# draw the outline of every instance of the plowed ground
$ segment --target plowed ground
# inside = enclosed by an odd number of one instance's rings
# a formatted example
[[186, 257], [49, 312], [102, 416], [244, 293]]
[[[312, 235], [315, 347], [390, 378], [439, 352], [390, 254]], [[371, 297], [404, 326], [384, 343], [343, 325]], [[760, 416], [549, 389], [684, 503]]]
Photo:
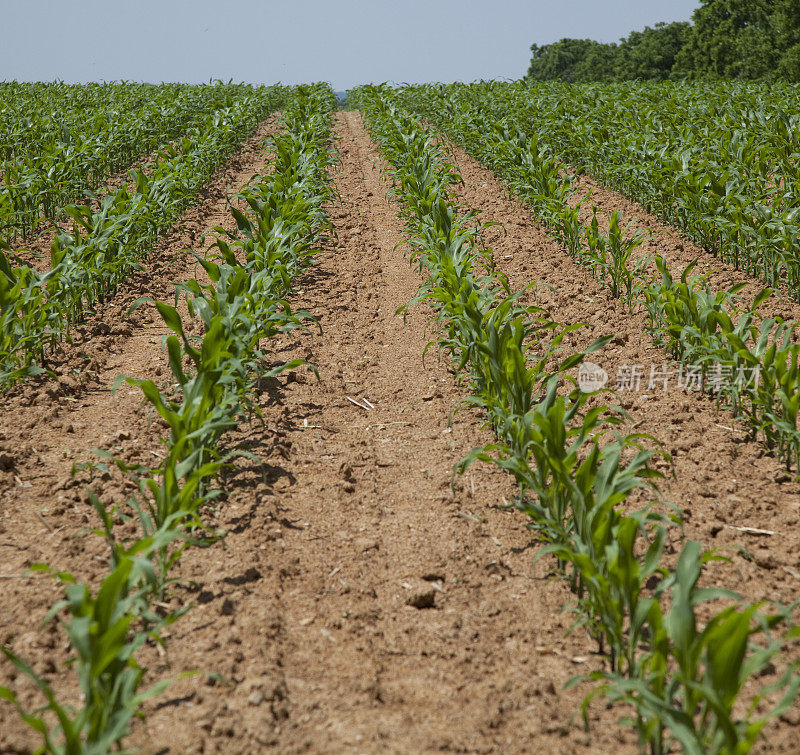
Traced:
[[[166, 649], [146, 648], [141, 659], [152, 682], [195, 670], [151, 703], [128, 743], [146, 752], [637, 752], [634, 734], [616, 725], [619, 712], [593, 707], [591, 734], [584, 733], [578, 709], [587, 687], [561, 691], [569, 678], [602, 667], [593, 644], [580, 628], [569, 634], [571, 595], [546, 558], [535, 562], [537, 547], [523, 515], [503, 507], [515, 493], [508, 477], [482, 466], [455, 480], [451, 470], [471, 449], [492, 440], [478, 413], [463, 405], [466, 389], [427, 346], [434, 336], [426, 307], [412, 307], [405, 319], [395, 312], [411, 300], [422, 280], [402, 253], [402, 228], [381, 177], [379, 157], [356, 112], [336, 115], [334, 140], [342, 161], [331, 173], [341, 198], [328, 208], [337, 234], [301, 282], [297, 305], [314, 313], [323, 330], [286, 334], [274, 344], [277, 359], [305, 358], [317, 366], [320, 380], [304, 367], [263, 385], [263, 420], [243, 425], [229, 443], [245, 445], [261, 462], [245, 460], [223, 480], [227, 496], [206, 518], [229, 535], [209, 548], [188, 550], [178, 569], [173, 605], [196, 604], [166, 634]], [[171, 283], [197, 274], [186, 247], [200, 249], [203, 231], [229, 222], [224, 189], [236, 190], [266, 164], [255, 137], [223, 171], [135, 281], [87, 325], [76, 344], [63, 350], [59, 381], [43, 381], [5, 398], [0, 423], [0, 580], [3, 591], [0, 636], [67, 697], [74, 696], [63, 633], [37, 626], [61, 591], [49, 578], [26, 576], [27, 566], [41, 561], [95, 582], [104, 573], [106, 554], [84, 487], [93, 488], [107, 504], [125, 498], [127, 483], [115, 474], [85, 471], [71, 478], [72, 463], [92, 460], [95, 447], [145, 461], [160, 453], [159, 431], [133, 389], [109, 390], [118, 374], [153, 377], [165, 384], [169, 367], [160, 343], [165, 329], [151, 307], [126, 315], [130, 302], [143, 295], [171, 302]], [[713, 571], [713, 578], [751, 598], [793, 600], [798, 587], [798, 486], [704, 398], [683, 392], [620, 395], [636, 430], [654, 435], [675, 458], [675, 474], [664, 486], [665, 497], [685, 511], [686, 535], [725, 549], [732, 562]], [[502, 225], [483, 234], [516, 287], [535, 280], [550, 284], [536, 295], [558, 321], [590, 323], [574, 345], [608, 332], [618, 335], [598, 360], [612, 375], [617, 364], [666, 360], [647, 341], [642, 321], [623, 312], [537, 228], [526, 209], [508, 197], [500, 183], [467, 156], [456, 153], [465, 181], [461, 200]], [[26, 752], [37, 744], [9, 705], [0, 705], [0, 752]], [[796, 709], [768, 729], [763, 750], [794, 752]], [[0, 663], [0, 684], [12, 685], [32, 707], [37, 698], [29, 682]], [[735, 528], [743, 524], [775, 533], [756, 536]]]

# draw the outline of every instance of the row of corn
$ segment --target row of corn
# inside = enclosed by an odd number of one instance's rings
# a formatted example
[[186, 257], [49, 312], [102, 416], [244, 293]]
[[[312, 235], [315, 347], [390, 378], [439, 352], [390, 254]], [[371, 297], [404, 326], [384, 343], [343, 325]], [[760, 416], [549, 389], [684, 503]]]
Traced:
[[705, 280], [690, 275], [694, 264], [683, 270], [677, 281], [661, 256], [654, 259], [656, 270], [650, 273], [646, 256], [634, 261], [631, 254], [644, 237], [620, 226], [621, 213], [612, 213], [607, 234], [600, 231], [596, 213], [588, 225], [579, 220], [581, 204], [587, 200], [570, 201], [577, 191], [549, 146], [518, 129], [513, 118], [490, 124], [459, 100], [459, 93], [421, 87], [404, 91], [399, 98], [439, 127], [507, 182], [510, 190], [527, 203], [538, 220], [561, 242], [568, 252], [605, 284], [614, 298], [623, 298], [629, 309], [643, 308], [649, 316], [649, 331], [654, 344], [665, 347], [670, 355], [699, 376], [697, 382], [715, 395], [719, 404], [732, 410], [752, 433], [783, 460], [788, 468], [800, 472], [800, 348], [794, 341], [798, 323], [759, 316], [758, 307], [773, 293], [771, 289], [761, 290], [750, 307], [743, 306], [737, 297], [741, 284], [721, 293], [712, 291]]
[[125, 185], [102, 199], [97, 207], [69, 205], [62, 210], [72, 221], [72, 231], [59, 231], [52, 245], [50, 268], [43, 273], [26, 264], [14, 265], [6, 243], [0, 241], [0, 389], [26, 376], [42, 372], [49, 353], [62, 338], [69, 338], [71, 326], [107, 296], [139, 266], [139, 260], [150, 251], [157, 238], [171, 226], [218, 167], [243, 141], [266, 114], [266, 108], [280, 105], [278, 98], [261, 99], [254, 96], [218, 109], [204, 120], [201, 126], [190, 130], [177, 143], [162, 150], [150, 171], [135, 170], [131, 172], [136, 187], [131, 191]]
[[[585, 172], [612, 188], [618, 189], [667, 222], [678, 227], [708, 251], [772, 285], [785, 284], [794, 300], [800, 298], [800, 175], [797, 158], [800, 151], [800, 115], [796, 110], [797, 85], [724, 82], [682, 83], [626, 83], [622, 85], [583, 85], [482, 82], [439, 89], [459, 114], [469, 110], [475, 128], [488, 133], [501, 122], [543, 148], [563, 165], [573, 166], [575, 178]], [[432, 96], [438, 87], [428, 86], [406, 90], [412, 98]]]
[[386, 89], [365, 86], [352, 95], [388, 163], [411, 243], [413, 260], [428, 274], [417, 298], [433, 305], [440, 328], [441, 345], [471, 382], [471, 403], [485, 410], [498, 440], [474, 452], [461, 464], [463, 469], [476, 460], [490, 461], [511, 472], [519, 486], [518, 508], [527, 514], [546, 545], [540, 553], [553, 553], [577, 598], [578, 621], [597, 641], [608, 665], [590, 676], [596, 683], [583, 706], [588, 725], [588, 703], [597, 696], [631, 706], [641, 748], [665, 754], [677, 743], [687, 753], [747, 753], [766, 723], [791, 705], [800, 689], [800, 675], [793, 664], [759, 687], [757, 680], [779, 662], [781, 650], [797, 633], [786, 606], [765, 614], [762, 604], [747, 604], [731, 591], [701, 586], [705, 564], [720, 557], [689, 540], [681, 549], [674, 569], [664, 563], [672, 520], [655, 501], [636, 510], [635, 501], [654, 496], [659, 475], [651, 466], [652, 453], [640, 446], [642, 438], [612, 432], [622, 421], [616, 412], [577, 388], [568, 371], [609, 340], [600, 338], [582, 353], [565, 356], [558, 350], [565, 334], [579, 326], [556, 324], [541, 308], [521, 305], [522, 291], [512, 292], [505, 277], [494, 269], [490, 252], [483, 249], [471, 212], [460, 212], [449, 187], [461, 179], [433, 134], [395, 108]]
[[[70, 640], [83, 705], [77, 710], [59, 700], [50, 685], [8, 647], [1, 648], [6, 657], [35, 682], [45, 699], [43, 709], [27, 711], [13, 689], [0, 687], [0, 696], [15, 705], [23, 718], [42, 738], [42, 752], [75, 754], [105, 753], [120, 745], [144, 701], [164, 688], [165, 682], [143, 690], [144, 669], [137, 663], [137, 653], [145, 643], [160, 642], [159, 631], [187, 609], [165, 611], [171, 583], [170, 573], [189, 545], [207, 545], [222, 535], [203, 523], [203, 510], [225, 494], [214, 485], [220, 471], [238, 455], [236, 449], [225, 449], [223, 436], [245, 417], [260, 414], [255, 395], [259, 379], [298, 365], [298, 361], [272, 367], [267, 345], [274, 334], [303, 326], [307, 314], [293, 311], [288, 301], [297, 277], [311, 262], [317, 244], [331, 228], [322, 205], [333, 196], [326, 172], [334, 156], [328, 144], [333, 95], [327, 84], [295, 88], [283, 115], [284, 131], [271, 139], [272, 173], [256, 177], [236, 196], [247, 210], [231, 207], [238, 229], [217, 239], [212, 256], [198, 258], [210, 282], [189, 281], [178, 288], [191, 316], [202, 321], [202, 335], [190, 336], [176, 308], [157, 301], [156, 305], [172, 335], [165, 340], [174, 384], [164, 393], [150, 380], [130, 380], [169, 427], [165, 457], [157, 468], [132, 467], [117, 459], [116, 464], [137, 482], [138, 494], [125, 503], [106, 507], [93, 495], [89, 496], [101, 519], [110, 551], [109, 572], [95, 592], [66, 572], [53, 573], [65, 586], [65, 599], [54, 605], [46, 620], [60, 619]], [[137, 534], [122, 537], [113, 523], [117, 517], [137, 524]]]
[[116, 83], [99, 85], [25, 84], [11, 82], [0, 85], [0, 235], [9, 243], [14, 243], [20, 235], [27, 240], [49, 222], [63, 220], [62, 208], [68, 204], [81, 202], [114, 172], [125, 168], [141, 157], [196, 129], [201, 129], [215, 111], [240, 105], [250, 98], [259, 101], [268, 113], [278, 108], [284, 95], [284, 87], [254, 87], [238, 84], [197, 85]]

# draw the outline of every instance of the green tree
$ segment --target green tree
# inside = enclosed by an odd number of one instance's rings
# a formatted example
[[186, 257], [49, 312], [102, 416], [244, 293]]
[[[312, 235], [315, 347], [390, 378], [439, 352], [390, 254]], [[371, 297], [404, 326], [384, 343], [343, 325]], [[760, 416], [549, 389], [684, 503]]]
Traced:
[[800, 0], [782, 0], [774, 12], [773, 25], [778, 30], [781, 53], [777, 69], [777, 75], [792, 81], [800, 81]]
[[560, 79], [571, 82], [663, 79], [682, 77], [707, 77], [757, 79], [783, 78], [800, 82], [800, 0], [701, 0], [693, 15], [693, 25], [686, 22], [661, 23], [630, 34], [618, 44], [603, 44], [595, 41], [564, 38], [552, 44], [531, 46], [532, 56], [528, 76], [536, 80]]
[[779, 45], [780, 32], [776, 27], [775, 0], [701, 0], [701, 7], [696, 10], [693, 16], [694, 25], [688, 42], [678, 55], [675, 67], [675, 73], [691, 76], [711, 76], [729, 78], [759, 78], [774, 75], [780, 58]]
[[603, 48], [616, 48], [616, 45], [605, 45], [589, 39], [584, 40], [564, 38], [555, 43], [541, 46], [535, 44], [531, 46], [532, 57], [527, 76], [537, 81], [559, 79], [570, 82], [611, 79], [614, 75], [614, 52]]
[[678, 54], [684, 47], [691, 34], [691, 25], [687, 22], [675, 22], [670, 24], [656, 23], [655, 28], [647, 27], [641, 32], [635, 31], [622, 41], [619, 47], [618, 64], [616, 78], [620, 80], [643, 79], [666, 79], [670, 77]]
[[609, 44], [595, 43], [587, 51], [583, 60], [576, 64], [573, 71], [575, 81], [586, 82], [607, 82], [616, 80], [619, 63], [620, 47], [613, 43]]

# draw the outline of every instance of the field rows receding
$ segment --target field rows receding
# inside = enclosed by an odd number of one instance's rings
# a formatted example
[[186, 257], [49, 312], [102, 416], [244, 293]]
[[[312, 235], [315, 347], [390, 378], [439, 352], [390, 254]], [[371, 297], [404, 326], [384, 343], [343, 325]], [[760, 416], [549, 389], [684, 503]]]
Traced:
[[[276, 359], [305, 358], [318, 366], [321, 382], [303, 367], [265, 385], [260, 401], [265, 420], [241, 427], [237, 436], [263, 463], [245, 461], [223, 481], [230, 497], [211, 521], [230, 532], [225, 541], [186, 554], [177, 572], [197, 586], [178, 589], [174, 602], [195, 601], [197, 606], [165, 633], [166, 650], [147, 649], [143, 661], [156, 681], [195, 668], [200, 674], [177, 682], [151, 705], [129, 743], [147, 752], [304, 751], [636, 751], [634, 734], [616, 725], [617, 712], [594, 711], [590, 738], [575, 717], [584, 690], [560, 691], [570, 676], [596, 668], [595, 646], [581, 630], [565, 635], [573, 616], [560, 610], [573, 599], [564, 584], [549, 577], [547, 560], [531, 563], [536, 551], [523, 515], [497, 507], [515, 493], [510, 478], [478, 466], [451, 488], [451, 469], [466, 453], [491, 439], [478, 412], [464, 409], [447, 421], [465, 393], [431, 348], [423, 365], [429, 312], [412, 308], [406, 323], [394, 313], [414, 296], [420, 281], [396, 246], [403, 238], [395, 207], [387, 204], [378, 155], [355, 112], [336, 115], [335, 135], [342, 162], [332, 173], [342, 200], [328, 208], [339, 242], [326, 247], [300, 285], [297, 305], [319, 317], [324, 332], [282, 336]], [[173, 282], [196, 274], [183, 246], [198, 246], [201, 232], [229, 220], [223, 188], [237, 188], [264, 165], [254, 140], [217, 180], [155, 257], [147, 271], [88, 324], [77, 345], [65, 348], [60, 381], [43, 381], [6, 401], [0, 426], [1, 457], [0, 566], [9, 610], [0, 621], [0, 639], [31, 659], [56, 685], [65, 684], [63, 638], [35, 628], [60, 590], [47, 580], [21, 577], [28, 564], [41, 560], [92, 579], [106, 559], [104, 542], [87, 531], [97, 523], [81, 489], [68, 481], [73, 460], [90, 460], [92, 447], [117, 448], [131, 459], [160, 451], [135, 390], [107, 391], [117, 375], [169, 374], [159, 342], [166, 329], [144, 309], [124, 319], [128, 304], [143, 295], [170, 301]], [[674, 455], [676, 476], [664, 482], [665, 497], [684, 511], [687, 536], [727, 550], [734, 563], [714, 570], [714, 578], [751, 598], [793, 599], [800, 576], [796, 537], [798, 486], [785, 478], [779, 464], [741, 437], [704, 397], [669, 391], [620, 395], [636, 431], [653, 434]], [[617, 336], [595, 359], [614, 377], [618, 364], [662, 364], [664, 355], [648, 344], [642, 317], [630, 316], [556, 246], [493, 176], [465, 154], [456, 153], [465, 182], [459, 197], [503, 226], [483, 233], [515, 289], [542, 280], [532, 296], [562, 322], [590, 322], [596, 327], [572, 338], [577, 346], [609, 332]], [[7, 705], [0, 708], [0, 751], [29, 748], [31, 737]], [[766, 749], [791, 752], [791, 715], [768, 731]], [[90, 482], [100, 497], [118, 492], [122, 484], [114, 477]], [[770, 536], [749, 535], [734, 528], [743, 525], [774, 531]], [[97, 373], [83, 387], [72, 371]], [[597, 194], [601, 211], [618, 209], [612, 202]], [[11, 682], [8, 666], [0, 666], [0, 685]]]
[[[713, 398], [679, 389], [674, 369], [665, 384], [661, 378], [648, 390], [651, 366], [659, 372], [669, 360], [665, 352], [649, 343], [644, 312], [632, 314], [562, 250], [556, 242], [533, 223], [526, 205], [510, 197], [499, 179], [457, 147], [455, 153], [466, 184], [456, 190], [466, 206], [479, 210], [482, 223], [499, 222], [501, 226], [485, 229], [483, 236], [495, 253], [497, 266], [508, 274], [515, 290], [534, 280], [544, 284], [535, 288], [531, 297], [548, 309], [559, 322], [586, 322], [589, 327], [574, 336], [571, 346], [579, 349], [601, 334], [616, 334], [609, 346], [590, 357], [609, 374], [609, 387], [614, 388], [624, 366], [640, 365], [644, 368], [639, 388], [619, 391], [616, 398], [631, 417], [630, 428], [653, 435], [673, 457], [674, 471], [662, 485], [666, 500], [678, 506], [685, 516], [685, 535], [711, 546], [730, 550], [736, 569], [724, 568], [718, 579], [752, 599], [769, 598], [791, 603], [798, 589], [797, 526], [800, 516], [799, 487], [776, 458], [765, 456], [757, 443], [748, 441], [745, 429], [735, 427], [730, 412], [718, 411]], [[593, 187], [598, 214], [607, 216], [620, 209], [653, 232], [645, 251], [665, 256], [673, 269], [681, 269], [700, 256], [703, 272], [710, 271], [710, 285], [717, 291], [748, 279], [683, 239], [631, 202], [606, 189]], [[798, 316], [798, 306], [776, 300], [764, 306], [768, 315]], [[775, 531], [770, 536], [743, 533], [738, 526]]]
[[[180, 570], [198, 583], [199, 591], [180, 596], [200, 604], [168, 632], [166, 655], [142, 660], [164, 678], [198, 667], [204, 673], [175, 685], [149, 712], [145, 729], [132, 738], [138, 744], [170, 742], [178, 752], [201, 747], [228, 751], [272, 744], [290, 750], [309, 740], [316, 749], [396, 740], [394, 746], [416, 750], [444, 746], [487, 748], [536, 735], [583, 742], [585, 734], [567, 724], [581, 698], [576, 692], [556, 706], [557, 692], [579, 664], [591, 661], [582, 635], [563, 637], [570, 616], [557, 614], [569, 597], [563, 586], [547, 581], [544, 563], [532, 573], [528, 535], [520, 518], [495, 507], [514, 490], [500, 475], [478, 470], [450, 492], [451, 470], [458, 459], [487, 438], [476, 415], [463, 411], [448, 428], [448, 417], [462, 395], [444, 366], [420, 357], [427, 341], [425, 312], [413, 312], [406, 327], [393, 311], [412, 297], [420, 283], [395, 245], [401, 238], [398, 221], [385, 202], [374, 150], [355, 115], [346, 115], [336, 125], [343, 162], [334, 178], [344, 201], [331, 210], [341, 245], [326, 250], [301, 287], [305, 299], [296, 303], [319, 315], [325, 335], [286, 339], [279, 358], [306, 357], [319, 366], [322, 383], [301, 369], [267, 387], [262, 400], [267, 424], [241, 429], [253, 452], [264, 457], [267, 471], [243, 468], [224, 483], [231, 496], [214, 523], [231, 531], [223, 544], [186, 554]], [[102, 570], [104, 542], [86, 530], [96, 522], [80, 488], [67, 482], [72, 462], [99, 446], [117, 448], [132, 460], [160, 450], [133, 391], [107, 392], [117, 373], [138, 374], [168, 372], [158, 344], [164, 328], [138, 319], [102, 346], [110, 352], [94, 388], [68, 401], [72, 378], [28, 389], [4, 415], [4, 446], [15, 462], [4, 481], [4, 565], [13, 611], [4, 618], [3, 638], [58, 684], [64, 649], [51, 633], [38, 634], [30, 619], [42, 616], [59, 592], [51, 583], [20, 578], [28, 564], [41, 560], [91, 579]], [[144, 294], [168, 299], [169, 284], [160, 280], [119, 297], [104, 317], [116, 317], [128, 301]], [[24, 747], [30, 736], [4, 706], [3, 747]], [[105, 501], [120, 491], [114, 477], [90, 483]], [[250, 162], [229, 181], [236, 187], [259, 167]], [[203, 229], [220, 223], [209, 208], [197, 218]], [[159, 270], [166, 281], [189, 274], [189, 268]], [[371, 400], [376, 410], [357, 409], [346, 397]], [[188, 240], [183, 237], [158, 255], [166, 260]], [[413, 607], [433, 600], [434, 610]]]

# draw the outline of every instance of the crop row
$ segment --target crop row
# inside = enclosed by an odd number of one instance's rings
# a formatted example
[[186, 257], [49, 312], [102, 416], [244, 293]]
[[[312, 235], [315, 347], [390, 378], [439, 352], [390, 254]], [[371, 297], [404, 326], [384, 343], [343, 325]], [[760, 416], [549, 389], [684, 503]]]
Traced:
[[[619, 226], [621, 213], [612, 213], [607, 234], [600, 231], [596, 213], [588, 225], [579, 220], [580, 204], [569, 201], [576, 191], [569, 176], [562, 171], [557, 159], [508, 123], [499, 123], [489, 129], [467, 109], [460, 109], [454, 100], [438, 114], [431, 113], [428, 94], [422, 90], [404, 95], [404, 101], [412, 103], [458, 143], [507, 182], [509, 189], [529, 205], [534, 215], [580, 264], [584, 265], [608, 287], [612, 296], [623, 298], [630, 309], [641, 308], [648, 313], [650, 338], [681, 363], [682, 369], [695, 371], [699, 385], [715, 394], [719, 405], [731, 408], [744, 424], [791, 468], [800, 472], [800, 366], [800, 347], [792, 342], [798, 323], [759, 317], [757, 307], [773, 293], [770, 288], [758, 293], [751, 307], [742, 308], [736, 295], [743, 286], [738, 285], [725, 292], [712, 292], [704, 279], [690, 276], [693, 265], [683, 270], [677, 282], [663, 258], [657, 256], [653, 273], [646, 257], [633, 262], [631, 253], [644, 239]], [[440, 91], [432, 93], [437, 100], [445, 95]]]
[[201, 126], [190, 130], [177, 144], [162, 151], [148, 174], [141, 170], [131, 171], [136, 187], [130, 192], [126, 185], [103, 198], [95, 210], [87, 205], [65, 207], [64, 211], [72, 220], [72, 232], [60, 231], [52, 244], [50, 269], [42, 273], [27, 265], [13, 267], [0, 242], [0, 386], [42, 371], [48, 352], [63, 338], [69, 338], [70, 327], [98, 302], [108, 296], [139, 264], [139, 260], [150, 251], [156, 239], [170, 227], [213, 173], [253, 130], [264, 114], [264, 102], [255, 98], [241, 100], [233, 107], [224, 107], [207, 116]]
[[[587, 696], [585, 707], [597, 695], [633, 706], [641, 746], [655, 753], [667, 752], [677, 741], [687, 753], [748, 752], [768, 720], [789, 707], [800, 689], [800, 678], [793, 664], [773, 684], [746, 695], [753, 704], [743, 714], [740, 702], [744, 686], [769, 670], [788, 640], [796, 634], [788, 608], [778, 606], [772, 614], [761, 613], [762, 604], [746, 604], [733, 592], [699, 585], [706, 563], [721, 558], [692, 540], [682, 545], [675, 570], [663, 563], [671, 520], [653, 503], [633, 512], [635, 498], [656, 494], [659, 474], [649, 465], [653, 453], [640, 446], [644, 438], [611, 432], [622, 420], [617, 413], [577, 387], [567, 371], [609, 340], [600, 338], [583, 352], [564, 357], [558, 351], [565, 334], [581, 326], [556, 324], [543, 309], [520, 304], [521, 291], [511, 293], [507, 280], [494, 269], [490, 252], [483, 250], [470, 212], [460, 214], [449, 187], [461, 179], [433, 134], [394, 107], [389, 90], [364, 86], [353, 95], [388, 163], [411, 243], [412, 258], [428, 276], [416, 299], [432, 304], [441, 329], [440, 344], [469, 379], [473, 395], [467, 401], [484, 409], [498, 440], [462, 461], [462, 470], [476, 460], [490, 461], [513, 474], [520, 488], [516, 507], [527, 514], [547, 545], [539, 554], [553, 553], [577, 597], [578, 619], [607, 655], [607, 668], [590, 676], [600, 684]], [[713, 603], [721, 598], [728, 604], [720, 610]]]
[[128, 120], [133, 129], [140, 128], [158, 139], [154, 119], [169, 119], [177, 104], [182, 111], [194, 104], [198, 118], [225, 104], [225, 99], [254, 93], [254, 88], [247, 85], [218, 83], [199, 85], [175, 84], [148, 84], [129, 82], [67, 84], [62, 82], [42, 83], [0, 82], [0, 160], [13, 159], [32, 152], [39, 152], [55, 141], [69, 144], [93, 132], [110, 128], [116, 130]]
[[60, 82], [0, 82], [0, 116], [0, 160], [12, 158], [30, 151], [37, 151], [54, 137], [69, 141], [73, 133], [84, 129], [98, 114], [113, 119], [124, 110], [133, 111], [146, 107], [149, 101], [164, 102], [162, 94], [178, 99], [183, 91], [191, 88], [178, 84], [165, 84], [157, 85], [126, 82], [71, 84]]
[[[44, 94], [62, 94], [52, 103], [42, 96], [42, 85], [14, 85], [0, 111], [4, 127], [0, 142], [0, 236], [10, 243], [20, 234], [29, 239], [46, 220], [60, 219], [62, 206], [85, 199], [87, 191], [95, 189], [113, 172], [124, 168], [140, 157], [204, 124], [211, 113], [222, 108], [231, 108], [249, 98], [261, 102], [266, 114], [278, 108], [285, 92], [284, 87], [258, 88], [241, 85], [193, 86], [128, 84], [94, 85], [83, 88], [54, 84], [45, 86]], [[2, 91], [12, 87], [3, 84]]]
[[800, 298], [800, 179], [797, 157], [800, 152], [800, 114], [796, 109], [797, 86], [735, 83], [588, 85], [509, 83], [481, 83], [443, 88], [428, 86], [407, 88], [406, 95], [431, 116], [435, 112], [456, 124], [467, 113], [473, 131], [487, 133], [502, 125], [512, 138], [523, 137], [548, 157], [575, 168], [573, 179], [586, 171], [601, 182], [627, 195], [667, 222], [678, 227], [712, 253], [772, 285], [785, 284], [794, 300]]
[[[110, 551], [109, 571], [96, 593], [66, 572], [54, 573], [65, 586], [65, 599], [53, 606], [46, 620], [59, 616], [69, 638], [83, 703], [78, 711], [59, 701], [50, 686], [7, 646], [1, 649], [19, 671], [33, 679], [46, 700], [43, 709], [28, 712], [12, 689], [0, 687], [0, 696], [15, 705], [25, 721], [43, 738], [43, 752], [77, 754], [104, 753], [120, 745], [143, 702], [164, 688], [165, 682], [142, 691], [144, 669], [136, 662], [137, 651], [147, 642], [160, 642], [159, 631], [189, 609], [163, 610], [171, 581], [168, 575], [189, 545], [207, 545], [222, 535], [202, 522], [202, 510], [224, 494], [213, 485], [220, 470], [243, 453], [223, 448], [223, 435], [246, 417], [260, 414], [255, 398], [258, 380], [299, 365], [301, 361], [270, 367], [267, 343], [274, 334], [303, 326], [306, 313], [292, 311], [288, 300], [297, 276], [310, 264], [316, 245], [330, 227], [322, 204], [333, 195], [326, 176], [333, 156], [327, 145], [334, 96], [327, 85], [296, 88], [284, 113], [284, 131], [272, 139], [273, 173], [256, 177], [235, 197], [247, 204], [247, 212], [231, 207], [238, 231], [216, 239], [214, 259], [197, 257], [211, 282], [190, 281], [180, 286], [175, 297], [184, 296], [191, 317], [201, 319], [203, 335], [189, 336], [176, 308], [160, 302], [155, 303], [172, 334], [165, 340], [174, 384], [163, 394], [152, 380], [130, 380], [170, 428], [164, 461], [153, 470], [112, 460], [137, 482], [138, 494], [128, 502], [106, 507], [91, 493], [90, 499], [101, 518]], [[135, 535], [120, 536], [113, 524], [118, 516], [137, 525]], [[58, 723], [49, 729], [47, 713], [56, 715]]]

